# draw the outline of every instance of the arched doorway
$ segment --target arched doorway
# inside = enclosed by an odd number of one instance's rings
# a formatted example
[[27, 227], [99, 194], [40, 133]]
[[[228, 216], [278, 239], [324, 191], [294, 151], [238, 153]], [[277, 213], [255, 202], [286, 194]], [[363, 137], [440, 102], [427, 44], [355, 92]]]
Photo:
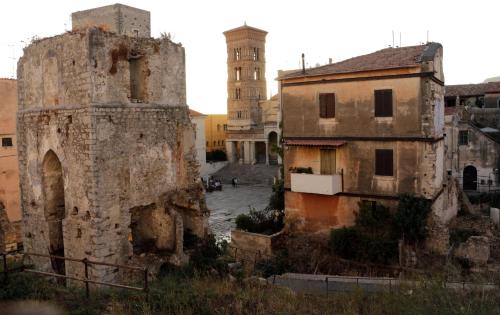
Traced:
[[278, 155], [277, 151], [278, 141], [278, 136], [276, 132], [273, 131], [268, 134], [269, 155], [269, 163], [272, 164], [277, 164], [278, 162]]
[[[46, 220], [48, 224], [49, 252], [51, 255], [64, 256], [63, 220], [65, 216], [64, 183], [61, 164], [59, 159], [53, 151], [48, 151], [43, 160], [42, 173], [43, 192], [45, 201], [44, 214]], [[59, 274], [65, 274], [65, 264], [64, 260], [60, 260], [53, 259], [51, 262], [55, 272]]]
[[475, 167], [471, 165], [464, 167], [463, 176], [463, 190], [466, 190], [473, 191], [477, 190], [477, 171]]

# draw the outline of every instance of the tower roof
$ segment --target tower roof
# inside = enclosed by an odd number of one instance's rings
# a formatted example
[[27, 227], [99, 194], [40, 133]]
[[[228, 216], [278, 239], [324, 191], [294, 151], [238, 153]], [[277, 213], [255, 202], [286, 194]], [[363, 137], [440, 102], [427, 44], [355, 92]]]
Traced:
[[239, 27], [228, 30], [222, 33], [225, 35], [229, 33], [231, 33], [245, 30], [249, 30], [259, 32], [266, 34], [268, 33], [268, 32], [257, 28], [246, 25], [246, 22], [244, 25]]

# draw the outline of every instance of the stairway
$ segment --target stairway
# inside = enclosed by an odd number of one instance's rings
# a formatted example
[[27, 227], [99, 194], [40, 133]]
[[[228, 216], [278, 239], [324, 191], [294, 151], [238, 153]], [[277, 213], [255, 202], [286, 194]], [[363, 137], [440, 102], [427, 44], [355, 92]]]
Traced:
[[277, 177], [279, 170], [279, 166], [275, 165], [256, 164], [254, 165], [246, 165], [231, 163], [226, 166], [211, 176], [221, 178], [221, 181], [225, 184], [231, 184], [232, 178], [238, 178], [238, 185], [272, 185], [274, 177]]

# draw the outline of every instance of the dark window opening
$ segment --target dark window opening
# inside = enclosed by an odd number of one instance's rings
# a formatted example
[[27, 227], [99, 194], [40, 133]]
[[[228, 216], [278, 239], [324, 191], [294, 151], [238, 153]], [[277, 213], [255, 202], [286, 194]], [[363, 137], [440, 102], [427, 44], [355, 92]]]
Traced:
[[227, 124], [224, 124], [223, 126], [223, 130], [226, 131], [227, 131]]
[[234, 51], [234, 56], [235, 60], [240, 60], [241, 58], [241, 48], [235, 48]]
[[468, 130], [460, 130], [459, 133], [459, 145], [468, 145], [469, 141], [469, 135]]
[[392, 91], [391, 89], [388, 89], [384, 90], [375, 90], [375, 117], [392, 117], [393, 115], [393, 102]]
[[235, 99], [241, 99], [241, 92], [240, 88], [236, 88], [235, 93]]
[[140, 57], [135, 59], [129, 59], [130, 85], [130, 97], [132, 102], [143, 102], [145, 99], [146, 79], [146, 75], [144, 67], [144, 63]]
[[252, 57], [253, 61], [258, 61], [259, 59], [259, 48], [253, 48]]
[[377, 149], [375, 153], [376, 153], [375, 160], [376, 158], [375, 165], [375, 175], [386, 176], [393, 176], [393, 150], [387, 149]]
[[456, 104], [456, 98], [454, 97], [447, 97], [449, 98], [445, 98], [445, 106], [448, 107], [454, 107]]
[[4, 138], [2, 138], [2, 147], [12, 147], [13, 145], [13, 143], [12, 138], [8, 137]]
[[320, 95], [319, 93], [320, 113], [320, 118], [334, 118], [335, 116], [335, 93], [321, 93]]
[[241, 67], [237, 67], [236, 69], [235, 67], [235, 75], [236, 81], [240, 81], [241, 79]]

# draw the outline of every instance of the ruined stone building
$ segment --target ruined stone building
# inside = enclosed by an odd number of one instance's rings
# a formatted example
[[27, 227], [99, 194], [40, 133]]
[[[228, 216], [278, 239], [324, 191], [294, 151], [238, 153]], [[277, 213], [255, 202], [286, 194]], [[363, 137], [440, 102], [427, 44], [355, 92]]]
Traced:
[[445, 87], [446, 113], [446, 125], [447, 169], [449, 173], [458, 178], [463, 190], [472, 192], [477, 191], [486, 192], [500, 189], [499, 171], [500, 167], [500, 82], [492, 82], [476, 84], [450, 85]]
[[442, 46], [438, 43], [429, 43], [425, 45], [396, 48], [389, 48], [324, 66], [287, 73], [281, 76], [284, 153], [286, 222], [302, 231], [323, 231], [353, 224], [359, 201], [374, 204], [378, 203], [392, 208], [396, 207], [399, 193], [407, 193], [433, 200], [433, 212], [443, 223], [451, 219], [456, 213], [456, 185], [447, 185], [445, 174], [444, 113], [444, 76], [442, 68]]
[[228, 69], [228, 79], [227, 83], [228, 95], [227, 115], [228, 113], [226, 148], [229, 161], [247, 164], [264, 163], [278, 163], [278, 156], [272, 148], [278, 144], [279, 122], [279, 104], [277, 96], [267, 100], [265, 69], [265, 39], [268, 32], [245, 25], [225, 32], [228, 57], [227, 61]]
[[[166, 38], [150, 38], [149, 12], [121, 5], [112, 6], [73, 13], [73, 30], [54, 37], [37, 40], [27, 47], [18, 63], [18, 101], [17, 127], [22, 207], [24, 226], [24, 244], [26, 251], [113, 263], [126, 264], [145, 254], [153, 254], [162, 259], [178, 263], [186, 260], [183, 250], [183, 232], [188, 231], [203, 238], [207, 230], [207, 212], [202, 188], [199, 184], [194, 132], [186, 103], [185, 54], [183, 47]], [[36, 268], [77, 277], [83, 277], [82, 265], [67, 261], [64, 265], [44, 258], [30, 257]], [[112, 280], [120, 276], [113, 267], [95, 266], [90, 271], [91, 279]]]
[[17, 152], [16, 123], [17, 97], [17, 80], [0, 78], [0, 137], [1, 141], [0, 146], [0, 233], [3, 241], [0, 241], [0, 250], [6, 247], [8, 249], [16, 249], [18, 243], [22, 241], [17, 233], [20, 229], [21, 215], [19, 185], [19, 178]]

